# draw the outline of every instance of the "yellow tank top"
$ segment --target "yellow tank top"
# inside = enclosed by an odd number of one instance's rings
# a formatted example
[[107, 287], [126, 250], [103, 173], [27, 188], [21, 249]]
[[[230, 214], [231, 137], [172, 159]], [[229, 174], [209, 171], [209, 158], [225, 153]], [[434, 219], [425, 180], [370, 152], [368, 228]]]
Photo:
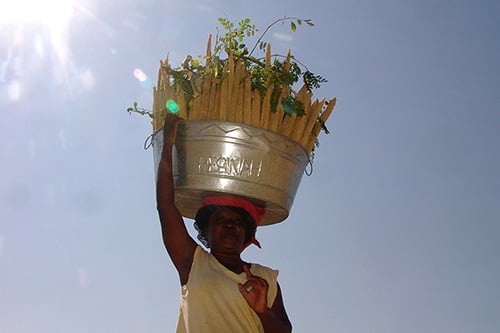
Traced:
[[[237, 274], [227, 269], [211, 254], [198, 246], [195, 251], [193, 262], [187, 283], [181, 287], [181, 297], [177, 329], [176, 333], [251, 333], [264, 332], [260, 319], [243, 297], [238, 288], [238, 282], [243, 284], [246, 280], [245, 273]], [[250, 269], [251, 273], [267, 280], [269, 286], [267, 298], [269, 308], [273, 305], [277, 292], [277, 281], [278, 271], [261, 265], [252, 263]]]

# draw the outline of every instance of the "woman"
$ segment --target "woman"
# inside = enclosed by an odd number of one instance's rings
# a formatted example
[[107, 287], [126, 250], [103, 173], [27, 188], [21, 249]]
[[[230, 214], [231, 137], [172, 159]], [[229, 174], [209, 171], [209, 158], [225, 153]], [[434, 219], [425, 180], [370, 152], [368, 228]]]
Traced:
[[266, 267], [256, 264], [248, 264], [241, 259], [240, 253], [248, 244], [256, 243], [254, 235], [259, 220], [263, 215], [263, 209], [243, 199], [231, 197], [210, 197], [205, 199], [197, 215], [195, 225], [199, 231], [199, 238], [210, 248], [210, 252], [205, 252], [190, 236], [184, 224], [183, 219], [174, 202], [174, 186], [172, 172], [172, 148], [175, 141], [177, 127], [181, 119], [169, 113], [166, 118], [163, 132], [164, 144], [157, 179], [157, 206], [161, 223], [163, 240], [168, 253], [179, 274], [182, 293], [177, 333], [247, 333], [259, 332], [272, 333], [291, 332], [291, 324], [285, 311], [279, 286], [277, 282], [277, 272]]

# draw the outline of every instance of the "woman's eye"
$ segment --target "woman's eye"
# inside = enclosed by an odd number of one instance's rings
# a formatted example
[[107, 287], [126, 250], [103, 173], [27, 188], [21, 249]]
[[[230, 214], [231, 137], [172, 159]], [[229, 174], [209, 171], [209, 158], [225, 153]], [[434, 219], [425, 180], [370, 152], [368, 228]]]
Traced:
[[219, 219], [215, 221], [215, 223], [221, 225], [228, 224], [232, 224], [239, 227], [243, 226], [243, 221], [239, 220], [233, 220]]

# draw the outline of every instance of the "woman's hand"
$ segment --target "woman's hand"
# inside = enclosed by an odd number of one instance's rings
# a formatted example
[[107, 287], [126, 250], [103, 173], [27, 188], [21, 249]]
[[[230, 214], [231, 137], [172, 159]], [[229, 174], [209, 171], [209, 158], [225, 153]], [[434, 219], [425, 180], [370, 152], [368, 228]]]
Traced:
[[178, 125], [183, 119], [169, 112], [166, 115], [163, 130], [163, 139], [164, 145], [173, 145], [175, 142], [177, 130]]
[[250, 271], [247, 265], [244, 265], [244, 270], [246, 274], [247, 280], [244, 284], [238, 283], [239, 290], [249, 305], [256, 313], [261, 314], [265, 312], [267, 308], [267, 300], [268, 284], [266, 280], [257, 276], [253, 275]]

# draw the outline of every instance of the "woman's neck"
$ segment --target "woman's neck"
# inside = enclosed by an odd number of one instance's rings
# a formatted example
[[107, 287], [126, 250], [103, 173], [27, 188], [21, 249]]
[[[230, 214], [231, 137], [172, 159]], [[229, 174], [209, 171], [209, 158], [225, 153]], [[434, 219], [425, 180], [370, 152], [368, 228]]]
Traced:
[[244, 272], [243, 266], [246, 264], [241, 258], [239, 254], [212, 253], [215, 258], [225, 267], [229, 270], [237, 274]]

